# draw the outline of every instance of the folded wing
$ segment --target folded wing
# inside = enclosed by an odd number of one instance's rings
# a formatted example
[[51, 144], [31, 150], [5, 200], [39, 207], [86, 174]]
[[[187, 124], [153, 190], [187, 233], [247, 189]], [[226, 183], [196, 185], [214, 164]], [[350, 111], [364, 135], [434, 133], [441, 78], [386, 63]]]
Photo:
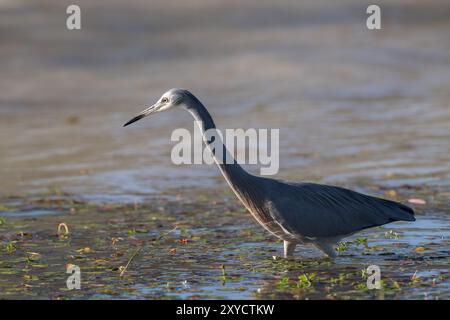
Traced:
[[277, 196], [272, 202], [273, 209], [271, 213], [278, 222], [290, 233], [311, 237], [328, 237], [345, 236], [366, 228], [378, 226], [395, 221], [415, 221], [414, 212], [411, 208], [400, 203], [366, 195], [340, 187], [308, 183], [292, 183], [278, 182], [273, 191]]

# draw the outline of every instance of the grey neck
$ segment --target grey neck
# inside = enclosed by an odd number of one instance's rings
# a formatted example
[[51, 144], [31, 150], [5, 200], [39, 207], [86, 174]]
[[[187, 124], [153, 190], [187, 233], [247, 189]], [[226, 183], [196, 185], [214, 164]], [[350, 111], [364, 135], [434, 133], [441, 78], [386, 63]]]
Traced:
[[[250, 174], [242, 168], [228, 151], [222, 141], [215, 141], [209, 138], [206, 132], [209, 130], [216, 130], [215, 124], [210, 114], [200, 101], [196, 100], [192, 106], [188, 106], [187, 109], [193, 116], [199, 126], [203, 136], [203, 140], [213, 155], [215, 161], [229, 185], [236, 192], [241, 194], [246, 189], [251, 182], [256, 177]], [[218, 152], [213, 148], [222, 148], [222, 153]], [[215, 139], [220, 139], [219, 135], [215, 134]], [[213, 141], [214, 143], [214, 147], [210, 147]]]

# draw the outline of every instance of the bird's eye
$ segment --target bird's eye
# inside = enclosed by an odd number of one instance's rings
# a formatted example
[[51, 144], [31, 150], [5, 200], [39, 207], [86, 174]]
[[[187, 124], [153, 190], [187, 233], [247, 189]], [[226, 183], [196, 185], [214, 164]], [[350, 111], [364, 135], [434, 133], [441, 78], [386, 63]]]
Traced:
[[161, 101], [163, 102], [161, 103], [167, 103], [168, 102], [168, 98], [164, 97]]

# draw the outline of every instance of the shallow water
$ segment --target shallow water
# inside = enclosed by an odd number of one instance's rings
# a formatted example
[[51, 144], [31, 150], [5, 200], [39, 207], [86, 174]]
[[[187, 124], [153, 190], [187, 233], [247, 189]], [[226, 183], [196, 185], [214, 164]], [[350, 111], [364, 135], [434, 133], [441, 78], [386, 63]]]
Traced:
[[[204, 196], [185, 193], [174, 196], [176, 200], [155, 199], [148, 205], [95, 204], [78, 201], [67, 195], [27, 198], [27, 206], [21, 207], [11, 203], [0, 226], [2, 248], [0, 252], [0, 284], [2, 298], [100, 299], [108, 298], [121, 299], [171, 299], [175, 298], [192, 299], [234, 298], [239, 299], [398, 299], [446, 299], [450, 298], [449, 273], [449, 253], [450, 229], [447, 221], [442, 219], [441, 207], [449, 207], [439, 196], [434, 209], [417, 207], [417, 223], [401, 222], [365, 231], [347, 239], [337, 259], [325, 259], [318, 250], [310, 246], [298, 246], [295, 259], [287, 260], [281, 257], [283, 245], [256, 225], [228, 191], [220, 199], [212, 203], [210, 199], [219, 190], [211, 190]], [[366, 277], [361, 272], [370, 265], [380, 266], [383, 287], [379, 290], [369, 290], [366, 286]], [[69, 263], [81, 267], [81, 290], [67, 290], [65, 268]], [[70, 228], [67, 236], [57, 233], [57, 227], [62, 221]], [[309, 284], [298, 279], [305, 275], [313, 278]], [[400, 197], [408, 196], [408, 190], [403, 190]], [[127, 269], [120, 275], [127, 263]]]
[[[382, 4], [382, 30], [376, 32], [365, 29], [365, 7], [358, 1], [315, 1], [309, 5], [295, 1], [245, 1], [239, 9], [227, 1], [188, 1], [78, 2], [82, 9], [82, 31], [65, 30], [65, 5], [55, 1], [27, 2], [0, 1], [0, 195], [0, 215], [6, 222], [0, 225], [0, 284], [2, 297], [93, 298], [174, 298], [217, 297], [240, 298], [448, 298], [448, 230], [450, 199], [450, 6], [447, 1], [408, 2], [390, 1]], [[337, 260], [321, 262], [319, 253], [312, 248], [298, 249], [298, 255], [307, 257], [303, 263], [271, 259], [281, 253], [281, 244], [260, 229], [232, 196], [216, 167], [206, 165], [174, 166], [170, 159], [172, 129], [194, 127], [190, 115], [173, 110], [124, 129], [122, 124], [170, 87], [184, 87], [193, 91], [208, 107], [219, 128], [280, 128], [280, 171], [277, 177], [342, 185], [366, 193], [393, 198], [405, 202], [410, 198], [423, 198], [427, 204], [417, 206], [418, 220], [412, 224], [394, 224], [362, 233], [374, 251], [352, 246]], [[370, 263], [379, 264], [388, 275], [384, 293], [363, 290], [360, 269]], [[70, 292], [65, 291], [65, 263], [84, 263], [85, 290]], [[140, 240], [148, 244], [122, 279], [114, 268], [124, 265]], [[187, 235], [171, 234], [163, 241], [150, 241], [176, 224], [186, 224]], [[313, 288], [296, 288], [297, 277], [305, 273], [317, 274]], [[60, 240], [55, 234], [58, 223], [66, 221], [71, 229], [71, 238]], [[26, 252], [40, 252], [43, 263], [29, 263]], [[386, 239], [383, 234], [391, 229], [400, 234], [400, 239]], [[95, 248], [92, 254], [78, 255], [76, 250], [87, 246]], [[190, 239], [198, 235], [200, 239], [181, 246], [179, 237]], [[113, 237], [123, 237], [115, 249], [110, 243]], [[127, 234], [135, 227], [149, 231]], [[410, 281], [415, 270], [422, 280]], [[258, 172], [258, 166], [246, 166], [251, 172]], [[220, 264], [225, 265], [225, 280], [221, 272]], [[169, 252], [171, 247], [177, 247], [176, 255]], [[424, 252], [413, 251], [423, 245]]]

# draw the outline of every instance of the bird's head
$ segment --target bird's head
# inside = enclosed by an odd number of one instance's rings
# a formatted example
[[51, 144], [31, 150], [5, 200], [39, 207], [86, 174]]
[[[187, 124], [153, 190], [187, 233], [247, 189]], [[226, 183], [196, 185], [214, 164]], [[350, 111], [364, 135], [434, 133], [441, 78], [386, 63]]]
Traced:
[[183, 89], [174, 88], [169, 90], [163, 94], [159, 100], [154, 104], [141, 112], [136, 116], [125, 124], [124, 126], [127, 126], [135, 122], [152, 114], [170, 109], [170, 108], [179, 106], [180, 107], [189, 108], [192, 102], [197, 99], [187, 90]]

